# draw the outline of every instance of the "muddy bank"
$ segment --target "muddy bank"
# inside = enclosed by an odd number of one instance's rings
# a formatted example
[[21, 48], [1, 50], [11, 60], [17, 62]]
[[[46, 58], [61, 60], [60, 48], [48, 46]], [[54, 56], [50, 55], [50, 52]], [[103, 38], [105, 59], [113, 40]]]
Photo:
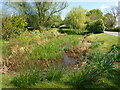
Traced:
[[[57, 65], [71, 66], [75, 66], [76, 65], [81, 66], [86, 63], [87, 59], [86, 59], [85, 55], [89, 50], [90, 46], [90, 42], [85, 38], [84, 38], [80, 39], [80, 40], [77, 46], [76, 47], [72, 47], [66, 50], [65, 47], [66, 44], [61, 48], [64, 52], [63, 59], [59, 60], [38, 60], [26, 61], [23, 63], [18, 62], [20, 61], [12, 60], [12, 61], [9, 65], [5, 64], [8, 66], [4, 66], [3, 65], [2, 70], [4, 73], [11, 71], [15, 71], [17, 72], [18, 70], [18, 73], [20, 69], [23, 69], [27, 67], [29, 68], [32, 64], [33, 65], [42, 69], [43, 69], [50, 66]], [[19, 65], [18, 67], [16, 64], [16, 63]], [[67, 44], [68, 46], [68, 43]], [[83, 60], [85, 61], [82, 61]]]

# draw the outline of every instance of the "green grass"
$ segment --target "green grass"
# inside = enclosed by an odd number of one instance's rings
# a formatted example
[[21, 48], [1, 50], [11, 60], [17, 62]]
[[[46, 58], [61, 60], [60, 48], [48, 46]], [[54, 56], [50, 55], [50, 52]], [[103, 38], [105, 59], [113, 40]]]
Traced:
[[11, 82], [14, 77], [14, 75], [9, 75], [5, 74], [7, 75], [2, 75], [2, 88], [14, 88], [16, 87], [12, 84], [11, 83]]
[[117, 44], [118, 43], [118, 39], [120, 39], [120, 38], [119, 38], [115, 36], [103, 33], [99, 34], [93, 34], [87, 37], [88, 39], [94, 42], [99, 41], [103, 41], [103, 44], [98, 47], [97, 49], [95, 48], [94, 50], [100, 50], [104, 52], [105, 52], [109, 51], [111, 47], [113, 44]]
[[[46, 81], [42, 81], [44, 82], [41, 82], [29, 87], [30, 88], [71, 88], [63, 83], [56, 82], [52, 81], [53, 82]], [[18, 88], [14, 86], [11, 82], [15, 76], [13, 75], [2, 75], [2, 88]]]
[[65, 46], [68, 45], [69, 47], [77, 45], [79, 41], [79, 37], [82, 37], [79, 35], [68, 35], [60, 38], [55, 38], [51, 39], [47, 42], [40, 46], [37, 46], [33, 52], [31, 58], [32, 56], [32, 59], [46, 60], [61, 59], [63, 58], [64, 53], [62, 49], [62, 46], [63, 48], [65, 44]]
[[70, 86], [68, 86], [63, 83], [53, 82], [45, 81], [40, 83], [39, 83], [31, 87], [32, 88], [70, 88]]
[[[48, 39], [48, 41], [41, 45], [37, 45], [30, 56], [29, 55], [29, 59], [35, 60], [39, 59], [40, 60], [51, 60], [56, 59], [58, 60], [63, 58], [64, 52], [63, 50], [62, 52], [62, 47], [64, 47], [68, 49], [73, 46], [75, 47], [78, 43], [81, 40], [78, 38], [82, 38], [84, 36], [80, 35], [74, 35], [70, 34], [72, 35], [65, 35], [67, 36], [63, 35], [63, 36], [58, 38], [53, 36], [53, 37]], [[103, 33], [101, 34], [91, 34], [90, 36], [86, 37], [93, 42], [97, 43], [98, 45], [98, 47], [92, 49], [95, 50], [99, 50], [105, 52], [109, 51], [110, 50], [112, 45], [118, 43], [118, 37]], [[53, 80], [54, 73], [52, 71], [52, 73], [50, 71], [50, 75], [48, 72], [49, 75], [48, 75], [51, 79], [51, 74], [52, 74], [52, 80], [47, 79], [43, 81], [37, 83], [34, 85], [28, 87], [32, 88], [70, 88], [73, 86], [71, 85], [69, 86], [67, 85], [63, 82], [59, 80], [59, 82], [56, 78], [56, 80]], [[2, 88], [16, 88], [11, 82], [13, 79], [15, 75], [3, 75], [2, 77], [3, 81], [2, 84]], [[110, 84], [114, 81], [110, 80], [109, 79], [108, 83], [106, 79], [106, 84], [108, 84], [110, 86], [114, 86], [112, 83], [112, 85]], [[83, 78], [85, 75], [82, 76], [80, 80], [83, 79], [85, 80], [85, 84], [87, 79], [88, 78]], [[98, 63], [96, 62], [100, 61], [104, 58], [103, 57], [101, 58], [97, 57], [96, 61], [98, 58], [99, 60], [95, 62]], [[79, 74], [77, 79], [75, 75], [76, 80], [76, 84], [75, 86], [77, 85], [79, 81], [78, 82]], [[114, 79], [114, 75], [113, 77], [109, 77], [111, 80], [111, 78]], [[86, 74], [86, 77], [87, 77], [88, 74]], [[61, 78], [64, 78], [64, 74], [63, 77]], [[118, 82], [114, 82], [117, 83], [118, 85]], [[103, 44], [100, 43], [103, 42]], [[102, 65], [101, 62], [100, 65]], [[117, 86], [116, 84], [115, 88]], [[26, 40], [25, 42], [27, 43]], [[93, 56], [95, 56], [94, 54]], [[94, 64], [96, 65], [98, 64]], [[74, 81], [73, 82], [74, 84]]]

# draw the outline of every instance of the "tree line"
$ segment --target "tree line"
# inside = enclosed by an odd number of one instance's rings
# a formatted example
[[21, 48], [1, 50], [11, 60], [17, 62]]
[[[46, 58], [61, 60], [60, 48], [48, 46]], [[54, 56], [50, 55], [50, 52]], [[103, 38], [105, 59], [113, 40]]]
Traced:
[[104, 15], [102, 11], [98, 9], [95, 9], [88, 11], [81, 7], [82, 6], [77, 7], [73, 7], [70, 11], [66, 16], [64, 20], [62, 20], [61, 15], [61, 11], [65, 9], [68, 5], [68, 3], [66, 2], [4, 2], [3, 4], [2, 17], [2, 33], [3, 39], [7, 40], [11, 37], [13, 37], [17, 35], [20, 35], [20, 33], [26, 30], [33, 30], [35, 29], [40, 31], [41, 32], [53, 27], [57, 28], [61, 25], [65, 24], [66, 25], [72, 30], [73, 30], [78, 33], [83, 31], [87, 29], [88, 30], [92, 32], [102, 32], [105, 28], [108, 29], [114, 28], [116, 24], [116, 20], [118, 17], [119, 9], [118, 7], [114, 7], [107, 11], [108, 12]]

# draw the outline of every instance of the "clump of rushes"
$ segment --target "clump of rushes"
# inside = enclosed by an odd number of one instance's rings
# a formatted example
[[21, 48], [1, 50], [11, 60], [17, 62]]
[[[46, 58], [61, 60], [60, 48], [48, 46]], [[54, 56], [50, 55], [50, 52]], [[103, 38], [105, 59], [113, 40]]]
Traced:
[[40, 81], [44, 80], [43, 79], [43, 78], [40, 72], [41, 72], [41, 71], [35, 68], [31, 68], [33, 69], [30, 69], [25, 72], [19, 73], [21, 74], [15, 77], [14, 78], [12, 82], [10, 83], [14, 84], [14, 86], [21, 88], [26, 88], [32, 85], [34, 85]]
[[47, 72], [45, 78], [49, 81], [60, 81], [60, 80], [63, 76], [64, 72], [64, 68], [59, 66], [52, 66], [54, 67], [50, 67]]
[[95, 52], [97, 53], [93, 53], [89, 55], [88, 54], [88, 58], [87, 65], [83, 67], [80, 71], [77, 70], [70, 73], [69, 72], [67, 83], [71, 85], [75, 88], [81, 88], [94, 87], [92, 88], [96, 87], [101, 86], [101, 83], [102, 83], [106, 84], [102, 81], [101, 80], [101, 78], [104, 78], [108, 76], [110, 71], [112, 71], [115, 67], [114, 68], [115, 61], [117, 57], [118, 54], [110, 52], [111, 53], [107, 53]]

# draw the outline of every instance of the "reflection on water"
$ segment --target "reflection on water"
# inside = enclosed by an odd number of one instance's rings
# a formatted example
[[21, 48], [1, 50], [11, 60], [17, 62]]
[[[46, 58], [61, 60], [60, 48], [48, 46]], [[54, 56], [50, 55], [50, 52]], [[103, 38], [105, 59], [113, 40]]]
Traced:
[[64, 59], [63, 59], [65, 64], [68, 65], [73, 65], [77, 64], [77, 60], [66, 55], [64, 55]]
[[[78, 63], [77, 61], [79, 60], [72, 58], [65, 54], [63, 58], [63, 62], [67, 65], [74, 65]], [[66, 47], [62, 47], [63, 52], [64, 50], [64, 48]]]

